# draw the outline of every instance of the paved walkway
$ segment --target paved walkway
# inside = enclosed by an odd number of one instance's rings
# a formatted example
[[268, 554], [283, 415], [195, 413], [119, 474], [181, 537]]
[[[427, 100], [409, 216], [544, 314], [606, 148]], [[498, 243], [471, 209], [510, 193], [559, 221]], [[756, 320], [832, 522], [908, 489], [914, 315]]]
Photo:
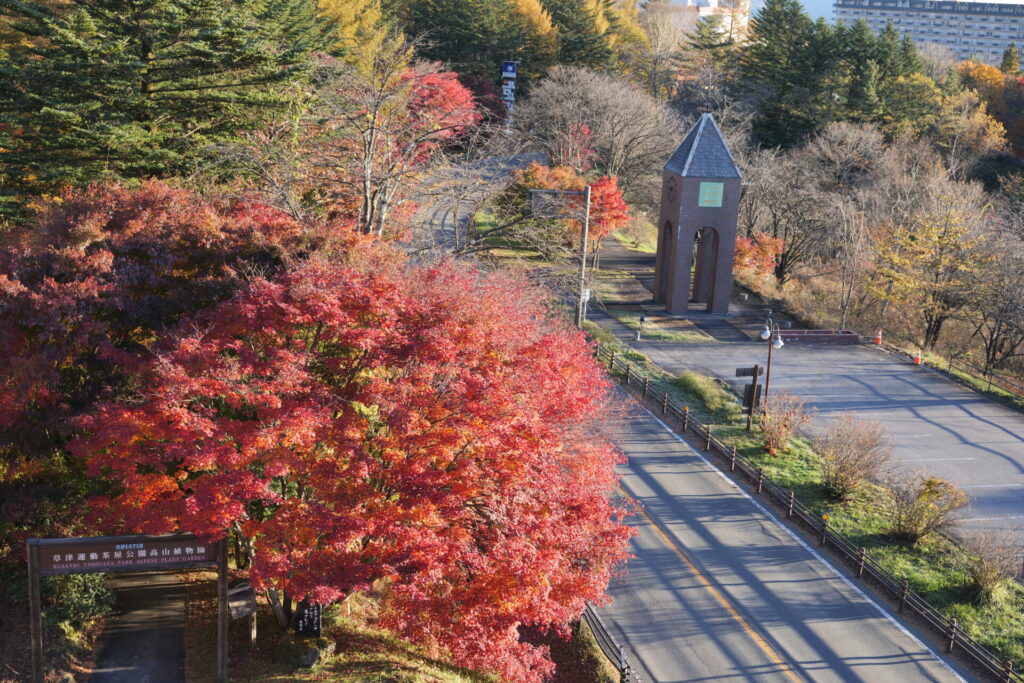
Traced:
[[599, 611], [616, 638], [625, 645], [644, 682], [671, 683], [686, 681], [954, 681], [963, 679], [918, 636], [897, 622], [762, 507], [694, 453], [651, 414], [638, 408], [613, 425], [613, 437], [629, 458], [622, 470], [622, 487], [643, 507], [632, 520], [639, 533], [632, 543], [633, 560], [609, 588], [614, 603]]
[[134, 573], [118, 575], [112, 582], [117, 594], [115, 614], [109, 618], [101, 638], [95, 667], [89, 679], [90, 683], [179, 683], [184, 681], [184, 587], [173, 573]]

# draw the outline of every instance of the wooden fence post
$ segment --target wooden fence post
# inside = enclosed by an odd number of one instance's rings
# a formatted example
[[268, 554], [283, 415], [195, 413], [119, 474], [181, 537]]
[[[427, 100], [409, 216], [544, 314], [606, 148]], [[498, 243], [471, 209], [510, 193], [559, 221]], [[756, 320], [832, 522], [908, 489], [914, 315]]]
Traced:
[[827, 515], [822, 515], [821, 532], [820, 545], [825, 546], [827, 540], [828, 526], [828, 519]]
[[733, 445], [730, 451], [730, 472], [735, 471], [736, 462], [737, 458], [737, 452], [736, 447], [737, 446]]
[[903, 614], [908, 597], [909, 593], [909, 582], [907, 579], [903, 579], [899, 602], [899, 606], [898, 611]]
[[705, 426], [706, 436], [705, 450], [710, 453], [711, 449], [712, 441], [712, 434], [709, 426]]
[[1004, 673], [1004, 679], [1003, 679], [1006, 683], [1010, 683], [1012, 679], [1013, 674], [1014, 662], [1009, 660], [1005, 662]]
[[682, 427], [682, 431], [684, 435], [688, 428], [689, 418], [689, 408], [685, 406], [683, 410]]
[[661, 411], [662, 415], [666, 414], [668, 406], [668, 402], [669, 398], [667, 392], [664, 392], [662, 396]]
[[795, 492], [792, 490], [789, 491], [787, 510], [787, 518], [792, 518], [795, 502]]
[[648, 395], [650, 378], [645, 376], [643, 387], [643, 398], [645, 402]]
[[625, 383], [628, 387], [630, 380], [631, 366], [627, 363], [626, 366], [625, 381]]
[[950, 623], [946, 652], [951, 653], [954, 648], [957, 633], [958, 621], [956, 618], [951, 618]]
[[763, 485], [764, 477], [764, 472], [763, 468], [758, 468], [757, 473], [756, 485], [756, 489], [757, 493], [761, 493]]
[[860, 546], [858, 556], [858, 572], [857, 574], [858, 578], [862, 577], [863, 575], [866, 559], [866, 548]]

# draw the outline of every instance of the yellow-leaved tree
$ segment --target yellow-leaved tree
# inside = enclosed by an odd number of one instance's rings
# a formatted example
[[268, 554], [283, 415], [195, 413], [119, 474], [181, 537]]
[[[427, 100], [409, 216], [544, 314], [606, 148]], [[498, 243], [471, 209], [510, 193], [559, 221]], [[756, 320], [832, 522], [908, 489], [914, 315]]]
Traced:
[[875, 298], [903, 305], [910, 315], [918, 315], [923, 324], [922, 343], [923, 348], [934, 348], [945, 322], [955, 316], [970, 303], [973, 275], [986, 266], [988, 256], [983, 247], [984, 216], [986, 207], [980, 188], [963, 183], [957, 192], [934, 197], [929, 206], [906, 225], [895, 227], [879, 241], [876, 273], [869, 290]]
[[322, 15], [332, 22], [336, 26], [337, 48], [342, 52], [342, 60], [348, 63], [359, 65], [368, 64], [380, 49], [387, 34], [387, 28], [383, 19], [383, 12], [380, 0], [318, 0], [318, 6]]
[[546, 11], [539, 0], [512, 0], [512, 5], [520, 35], [520, 47], [516, 54], [520, 64], [521, 77], [527, 79], [540, 79], [557, 61], [560, 44], [558, 30], [552, 20], [550, 13]]

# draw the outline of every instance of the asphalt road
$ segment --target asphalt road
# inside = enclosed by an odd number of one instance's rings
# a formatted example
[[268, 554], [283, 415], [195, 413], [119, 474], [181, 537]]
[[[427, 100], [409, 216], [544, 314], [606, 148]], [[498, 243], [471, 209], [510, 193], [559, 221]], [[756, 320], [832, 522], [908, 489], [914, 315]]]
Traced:
[[172, 572], [121, 574], [110, 582], [116, 591], [116, 613], [106, 622], [93, 672], [89, 678], [90, 683], [179, 683], [184, 681], [184, 587]]
[[[924, 471], [954, 482], [970, 496], [970, 506], [961, 513], [964, 529], [987, 529], [1017, 528], [1024, 539], [1024, 416], [947, 380], [937, 372], [911, 364], [895, 356], [864, 346], [805, 345], [789, 343], [773, 354], [769, 392], [785, 391], [802, 397], [806, 405], [816, 411], [811, 430], [820, 430], [834, 415], [848, 411], [858, 417], [882, 422], [890, 435], [894, 458], [899, 467]], [[755, 343], [682, 345], [651, 342], [632, 344], [672, 374], [691, 369], [714, 375], [736, 385], [742, 381], [734, 377], [736, 367], [766, 364], [767, 346]]]
[[639, 534], [633, 541], [634, 558], [609, 589], [614, 603], [599, 611], [616, 638], [624, 645], [645, 682], [710, 681], [953, 681], [962, 679], [909, 631], [894, 621], [724, 476], [711, 468], [648, 413], [638, 411], [613, 426], [616, 441], [629, 458], [622, 470], [624, 491], [643, 505], [634, 522]]

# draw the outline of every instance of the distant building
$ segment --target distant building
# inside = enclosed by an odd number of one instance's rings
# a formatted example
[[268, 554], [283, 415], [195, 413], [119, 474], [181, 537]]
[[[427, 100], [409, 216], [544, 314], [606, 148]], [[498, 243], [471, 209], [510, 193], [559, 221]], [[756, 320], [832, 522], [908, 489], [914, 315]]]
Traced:
[[[699, 19], [721, 14], [723, 31], [728, 36], [738, 40], [745, 32], [749, 22], [750, 12], [750, 0], [673, 0], [671, 7], [680, 12], [681, 23], [684, 30], [692, 31]], [[651, 11], [652, 5], [648, 4], [647, 11]]]
[[950, 48], [958, 59], [971, 59], [998, 66], [1005, 48], [1013, 41], [1019, 46], [1024, 45], [1024, 2], [958, 2], [947, 0], [834, 0], [834, 18], [850, 24], [863, 18], [873, 30], [880, 31], [890, 20], [900, 33], [910, 34], [917, 43], [934, 43]]

